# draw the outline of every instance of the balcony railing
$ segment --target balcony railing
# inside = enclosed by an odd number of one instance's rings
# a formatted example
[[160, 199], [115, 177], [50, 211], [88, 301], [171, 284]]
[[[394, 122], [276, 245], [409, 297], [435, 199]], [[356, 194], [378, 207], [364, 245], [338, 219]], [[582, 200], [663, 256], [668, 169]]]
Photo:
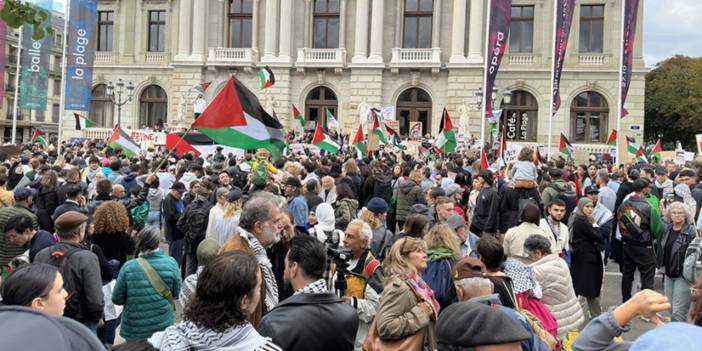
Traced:
[[508, 56], [508, 64], [513, 65], [530, 65], [534, 64], [534, 57], [533, 55], [515, 54], [511, 54], [509, 55]]
[[250, 48], [233, 48], [213, 47], [209, 48], [208, 63], [233, 64], [252, 64], [254, 61], [256, 56], [254, 50]]
[[392, 50], [391, 65], [402, 66], [423, 66], [430, 65], [428, 66], [441, 65], [440, 56], [441, 52], [440, 48], [393, 48]]
[[605, 65], [609, 63], [609, 58], [604, 55], [579, 55], [578, 58], [578, 64], [590, 66]]
[[145, 57], [145, 62], [151, 64], [158, 64], [166, 62], [166, 57], [167, 57], [166, 53], [162, 52], [146, 52]]
[[90, 127], [92, 128], [87, 128], [82, 130], [83, 137], [89, 139], [108, 139], [111, 135], [114, 129], [108, 128]]
[[345, 49], [341, 48], [300, 48], [298, 51], [297, 60], [296, 64], [300, 66], [342, 66], [345, 64], [346, 54]]
[[111, 52], [103, 52], [99, 51], [95, 53], [95, 62], [98, 63], [111, 63], [113, 60], [113, 53]]

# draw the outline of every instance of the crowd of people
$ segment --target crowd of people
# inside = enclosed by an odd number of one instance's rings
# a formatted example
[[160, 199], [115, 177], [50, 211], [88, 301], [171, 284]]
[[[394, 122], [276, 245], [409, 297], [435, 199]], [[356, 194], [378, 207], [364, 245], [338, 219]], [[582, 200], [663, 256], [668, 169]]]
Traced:
[[[702, 341], [702, 247], [698, 227], [702, 197], [702, 166], [680, 166], [673, 163], [614, 165], [594, 162], [577, 165], [559, 158], [537, 167], [532, 160], [533, 150], [525, 146], [517, 162], [495, 172], [482, 168], [473, 151], [425, 156], [387, 148], [362, 159], [345, 147], [339, 154], [289, 153], [274, 161], [265, 148], [239, 156], [217, 152], [203, 157], [190, 153], [178, 156], [161, 149], [130, 158], [93, 140], [63, 147], [64, 154], [56, 154], [55, 145], [25, 144], [17, 154], [7, 156], [0, 166], [0, 265], [2, 269], [0, 328], [4, 345], [38, 345], [37, 328], [72, 331], [83, 336], [48, 341], [56, 350], [63, 341], [72, 349], [155, 350], [564, 350], [691, 350]], [[621, 305], [602, 310], [603, 274], [609, 262], [617, 263], [622, 274]], [[615, 341], [637, 316], [660, 326], [632, 342]], [[664, 293], [653, 290], [656, 277], [663, 278]], [[4, 316], [23, 323], [9, 326]]]

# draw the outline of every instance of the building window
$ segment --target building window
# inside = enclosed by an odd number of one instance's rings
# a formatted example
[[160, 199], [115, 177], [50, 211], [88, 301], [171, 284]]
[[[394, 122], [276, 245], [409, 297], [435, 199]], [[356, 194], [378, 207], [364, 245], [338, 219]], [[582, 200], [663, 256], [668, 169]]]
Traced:
[[40, 122], [44, 122], [45, 120], [45, 111], [35, 111], [35, 121]]
[[15, 87], [15, 83], [16, 77], [15, 72], [8, 72], [8, 76], [7, 85], [6, 91], [7, 91], [14, 94]]
[[509, 38], [509, 52], [520, 52], [529, 53], [533, 51], [533, 40], [534, 18], [534, 6], [513, 6], [511, 10], [511, 20]]
[[608, 105], [604, 97], [596, 92], [586, 91], [576, 96], [571, 105], [571, 130], [574, 142], [587, 143], [604, 143], [607, 136], [606, 133], [608, 122]]
[[113, 45], [114, 11], [98, 11], [98, 20], [97, 51], [112, 51]]
[[139, 127], [148, 127], [153, 128], [156, 126], [161, 126], [166, 123], [167, 109], [167, 96], [165, 91], [159, 86], [155, 85], [150, 85], [140, 94], [140, 108]]
[[107, 93], [105, 84], [101, 84], [93, 87], [92, 94], [90, 116], [91, 121], [95, 122], [95, 127], [113, 127], [114, 115], [114, 105]]
[[418, 88], [410, 88], [401, 93], [398, 98], [396, 110], [399, 118], [400, 135], [409, 135], [412, 129], [412, 135], [414, 135], [417, 122], [421, 123], [421, 135], [424, 135], [430, 131], [431, 125], [432, 100], [430, 96], [425, 90]]
[[229, 30], [229, 47], [236, 48], [251, 48], [253, 10], [253, 0], [229, 0], [229, 10], [228, 14]]
[[314, 48], [338, 48], [339, 44], [339, 36], [340, 10], [339, 0], [315, 0], [314, 4], [313, 23], [313, 44]]
[[148, 43], [148, 52], [165, 52], [166, 11], [159, 10], [157, 11], [149, 11], [149, 20]]
[[56, 34], [54, 37], [54, 47], [63, 47], [63, 38], [61, 34], [60, 33], [56, 33]]
[[306, 116], [307, 120], [314, 121], [316, 125], [326, 126], [326, 111], [330, 111], [332, 115], [337, 116], [338, 106], [337, 98], [334, 92], [330, 89], [326, 87], [319, 87], [312, 90], [308, 95], [305, 102]]
[[57, 79], [53, 80], [53, 95], [56, 96], [60, 96], [61, 92], [61, 81], [60, 79]]
[[502, 115], [501, 123], [504, 128], [508, 140], [513, 141], [521, 141], [532, 142], [536, 141], [537, 133], [537, 125], [538, 107], [537, 102], [533, 95], [525, 91], [513, 91], [511, 104], [505, 107], [505, 111]]
[[406, 0], [405, 3], [403, 32], [403, 48], [431, 48], [432, 31], [433, 0]]
[[12, 62], [11, 62], [7, 62], [14, 65], [15, 65], [17, 61], [17, 57], [18, 51], [17, 46], [10, 45], [9, 48], [9, 53], [7, 59], [10, 61], [10, 58], [12, 58]]
[[60, 106], [61, 105], [54, 103], [56, 104], [52, 104], [52, 112], [51, 119], [52, 117], [52, 122], [57, 123], [59, 122]]
[[580, 24], [579, 47], [579, 52], [590, 53], [603, 53], [603, 36], [604, 14], [604, 5], [581, 5], [580, 10]]

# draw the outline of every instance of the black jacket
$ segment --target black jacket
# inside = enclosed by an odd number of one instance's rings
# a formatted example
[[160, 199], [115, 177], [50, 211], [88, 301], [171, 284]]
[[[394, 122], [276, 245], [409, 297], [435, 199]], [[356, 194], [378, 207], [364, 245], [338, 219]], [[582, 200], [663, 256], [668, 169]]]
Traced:
[[498, 191], [493, 187], [482, 188], [479, 192], [476, 202], [476, 206], [471, 227], [471, 231], [479, 235], [483, 233], [496, 233], [498, 230], [499, 204], [500, 204]]
[[36, 210], [40, 228], [49, 232], [54, 233], [54, 223], [52, 217], [58, 205], [58, 197], [56, 189], [45, 188], [41, 186], [38, 191], [35, 202]]
[[81, 181], [77, 183], [70, 182], [66, 182], [59, 186], [57, 192], [58, 198], [58, 202], [60, 205], [65, 203], [65, 202], [67, 198], [66, 193], [68, 186], [75, 184], [81, 185], [80, 186], [82, 190], [83, 194], [83, 195], [87, 195], [87, 184]]
[[68, 200], [63, 203], [63, 204], [58, 206], [55, 210], [52, 215], [52, 220], [56, 220], [59, 216], [65, 213], [70, 211], [74, 211], [82, 213], [86, 215], [87, 217], [88, 213], [87, 210], [84, 209], [76, 203], [72, 201]]
[[271, 337], [274, 343], [287, 351], [329, 350], [342, 351], [353, 351], [358, 324], [357, 313], [351, 305], [345, 304], [334, 293], [322, 293], [318, 294], [302, 293], [286, 299], [264, 316], [258, 328], [261, 335]]
[[178, 220], [184, 208], [184, 204], [179, 200], [175, 198], [169, 193], [162, 202], [161, 214], [164, 225], [164, 232], [166, 240], [171, 241], [184, 239], [184, 234], [177, 227]]

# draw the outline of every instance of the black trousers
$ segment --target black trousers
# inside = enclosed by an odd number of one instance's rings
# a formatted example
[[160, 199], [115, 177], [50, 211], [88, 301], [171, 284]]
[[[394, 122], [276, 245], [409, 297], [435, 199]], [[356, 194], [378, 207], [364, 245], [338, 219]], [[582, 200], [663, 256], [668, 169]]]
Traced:
[[623, 275], [621, 284], [622, 300], [624, 302], [631, 298], [632, 285], [635, 271], [638, 269], [640, 273], [642, 289], [653, 289], [655, 272], [655, 255], [652, 246], [646, 247], [631, 245], [623, 242], [621, 264], [620, 269]]

